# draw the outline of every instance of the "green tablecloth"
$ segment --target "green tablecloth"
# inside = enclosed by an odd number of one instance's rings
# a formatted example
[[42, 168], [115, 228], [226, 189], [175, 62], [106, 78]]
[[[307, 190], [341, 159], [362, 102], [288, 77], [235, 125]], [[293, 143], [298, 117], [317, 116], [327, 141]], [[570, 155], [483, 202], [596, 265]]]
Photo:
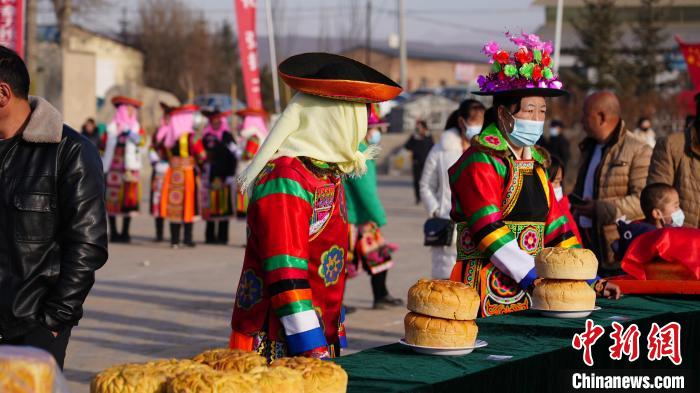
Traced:
[[[570, 390], [571, 370], [596, 371], [584, 365], [581, 351], [574, 350], [571, 345], [573, 335], [584, 330], [585, 319], [566, 319], [546, 318], [533, 311], [476, 320], [479, 330], [478, 338], [488, 342], [488, 347], [477, 350], [468, 355], [451, 357], [420, 355], [402, 345], [394, 344], [371, 349], [334, 360], [349, 373], [348, 392], [548, 392], [562, 392]], [[647, 297], [629, 296], [617, 301], [599, 299], [597, 305], [603, 308], [588, 317], [607, 329], [593, 348], [595, 369], [647, 369], [654, 368], [675, 369], [696, 379], [700, 369], [700, 299], [694, 298]], [[678, 321], [682, 327], [681, 349], [684, 363], [675, 367], [668, 359], [654, 362], [647, 361], [647, 336], [653, 321], [662, 325], [672, 321]], [[640, 330], [640, 359], [632, 363], [626, 360], [614, 361], [609, 358], [611, 323], [616, 320], [624, 325], [636, 323]], [[513, 357], [507, 360], [490, 360], [488, 355], [504, 355]]]

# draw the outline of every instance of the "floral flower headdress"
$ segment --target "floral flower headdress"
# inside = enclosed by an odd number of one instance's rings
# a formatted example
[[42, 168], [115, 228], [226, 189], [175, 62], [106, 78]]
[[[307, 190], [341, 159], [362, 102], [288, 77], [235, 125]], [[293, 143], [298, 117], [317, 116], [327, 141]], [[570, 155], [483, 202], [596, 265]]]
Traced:
[[553, 72], [551, 55], [552, 51], [552, 41], [541, 41], [540, 37], [534, 34], [523, 33], [516, 35], [506, 32], [506, 36], [510, 41], [518, 46], [517, 50], [511, 53], [500, 48], [498, 43], [490, 41], [483, 48], [483, 53], [490, 57], [491, 71], [488, 75], [481, 75], [476, 79], [481, 91], [475, 94], [486, 95], [495, 95], [511, 93], [526, 95], [558, 96], [566, 93], [563, 89], [563, 84]]

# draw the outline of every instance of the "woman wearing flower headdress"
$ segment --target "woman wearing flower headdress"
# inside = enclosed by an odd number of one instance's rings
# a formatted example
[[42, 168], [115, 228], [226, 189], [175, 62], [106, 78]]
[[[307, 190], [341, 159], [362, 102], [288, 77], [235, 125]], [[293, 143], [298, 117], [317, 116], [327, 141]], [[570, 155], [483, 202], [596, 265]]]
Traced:
[[[113, 120], [109, 124], [103, 137], [105, 149], [102, 155], [103, 168], [106, 179], [106, 195], [105, 202], [108, 215], [111, 241], [129, 243], [130, 239], [129, 229], [132, 214], [138, 213], [140, 204], [140, 189], [141, 149], [145, 143], [145, 134], [138, 121], [138, 110], [143, 104], [138, 100], [123, 96], [118, 96], [111, 99], [116, 110]], [[118, 216], [123, 216], [123, 223], [122, 232], [118, 231], [116, 220]]]
[[[560, 210], [546, 172], [551, 160], [546, 150], [534, 145], [542, 134], [547, 107], [545, 98], [565, 95], [562, 84], [552, 70], [552, 42], [543, 42], [534, 34], [512, 35], [506, 32], [506, 36], [518, 47], [513, 54], [503, 50], [493, 41], [485, 45], [483, 52], [492, 58], [492, 73], [478, 78], [480, 90], [474, 94], [493, 96], [493, 107], [486, 112], [483, 131], [472, 139], [472, 145], [449, 171], [453, 202], [451, 215], [458, 228], [457, 248], [458, 258], [450, 279], [463, 282], [477, 289], [481, 298], [480, 316], [484, 317], [528, 309], [531, 303], [528, 291], [537, 277], [534, 268], [534, 257], [545, 247], [581, 247], [570, 229], [567, 218]], [[591, 282], [599, 295], [619, 298], [619, 287], [601, 280], [595, 280]]]
[[345, 343], [342, 306], [348, 251], [348, 223], [342, 177], [347, 174], [361, 175], [367, 171], [367, 160], [373, 158], [378, 150], [375, 146], [361, 152], [359, 147], [367, 132], [367, 103], [393, 99], [402, 89], [387, 77], [366, 65], [345, 57], [324, 53], [307, 53], [291, 57], [279, 65], [280, 76], [289, 85], [300, 92], [291, 100], [260, 149], [239, 179], [242, 190], [251, 189], [247, 220], [248, 236], [245, 257], [235, 300], [230, 347], [259, 353], [269, 359], [299, 355], [320, 358], [337, 356]]

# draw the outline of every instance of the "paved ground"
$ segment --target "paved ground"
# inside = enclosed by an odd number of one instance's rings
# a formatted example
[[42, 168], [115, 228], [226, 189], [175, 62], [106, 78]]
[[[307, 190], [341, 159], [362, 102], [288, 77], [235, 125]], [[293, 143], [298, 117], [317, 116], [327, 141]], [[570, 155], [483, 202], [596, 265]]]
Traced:
[[[97, 275], [97, 281], [85, 305], [85, 314], [80, 326], [75, 329], [68, 349], [65, 374], [74, 393], [89, 392], [89, 380], [99, 370], [117, 363], [149, 360], [157, 358], [190, 357], [203, 350], [227, 345], [232, 300], [243, 260], [242, 239], [245, 227], [239, 222], [233, 223], [231, 246], [200, 246], [194, 249], [171, 250], [166, 244], [152, 243], [153, 221], [144, 215], [134, 219], [132, 234], [134, 241], [132, 245], [111, 245], [109, 262]], [[380, 193], [389, 218], [385, 231], [386, 238], [402, 247], [396, 254], [397, 265], [389, 272], [389, 288], [392, 294], [405, 299], [407, 290], [418, 278], [430, 276], [430, 251], [422, 245], [422, 227], [425, 217], [422, 207], [415, 205], [409, 178], [380, 178]], [[396, 341], [403, 335], [404, 308], [382, 311], [372, 310], [369, 277], [363, 274], [349, 282], [346, 294], [346, 304], [357, 307], [358, 311], [347, 318], [349, 346], [348, 353]], [[195, 224], [196, 241], [203, 241], [203, 224]]]

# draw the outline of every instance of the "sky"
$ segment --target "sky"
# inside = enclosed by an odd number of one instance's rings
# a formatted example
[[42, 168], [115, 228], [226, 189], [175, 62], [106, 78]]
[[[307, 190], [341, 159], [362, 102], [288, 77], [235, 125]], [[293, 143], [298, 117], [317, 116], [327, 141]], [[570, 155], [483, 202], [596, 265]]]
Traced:
[[[503, 31], [533, 31], [544, 22], [544, 8], [531, 5], [532, 0], [502, 0], [494, 1], [472, 0], [405, 0], [407, 40], [451, 44], [479, 44], [502, 35]], [[318, 36], [322, 33], [337, 36], [358, 35], [358, 29], [350, 26], [361, 26], [360, 32], [364, 37], [365, 15], [368, 0], [270, 0], [277, 17], [275, 26], [277, 34]], [[127, 19], [132, 26], [137, 17], [139, 5], [146, 0], [103, 0], [106, 5], [74, 20], [85, 27], [102, 32], [114, 33], [119, 31], [119, 22], [123, 17], [125, 8]], [[397, 11], [397, 0], [371, 0], [372, 10], [372, 41], [388, 41], [390, 34], [398, 32]], [[234, 0], [181, 0], [195, 12], [201, 12], [215, 27], [227, 19], [235, 24]], [[39, 0], [40, 23], [51, 23], [53, 18], [50, 0]], [[259, 35], [266, 35], [265, 0], [258, 0], [258, 14], [256, 19]]]

